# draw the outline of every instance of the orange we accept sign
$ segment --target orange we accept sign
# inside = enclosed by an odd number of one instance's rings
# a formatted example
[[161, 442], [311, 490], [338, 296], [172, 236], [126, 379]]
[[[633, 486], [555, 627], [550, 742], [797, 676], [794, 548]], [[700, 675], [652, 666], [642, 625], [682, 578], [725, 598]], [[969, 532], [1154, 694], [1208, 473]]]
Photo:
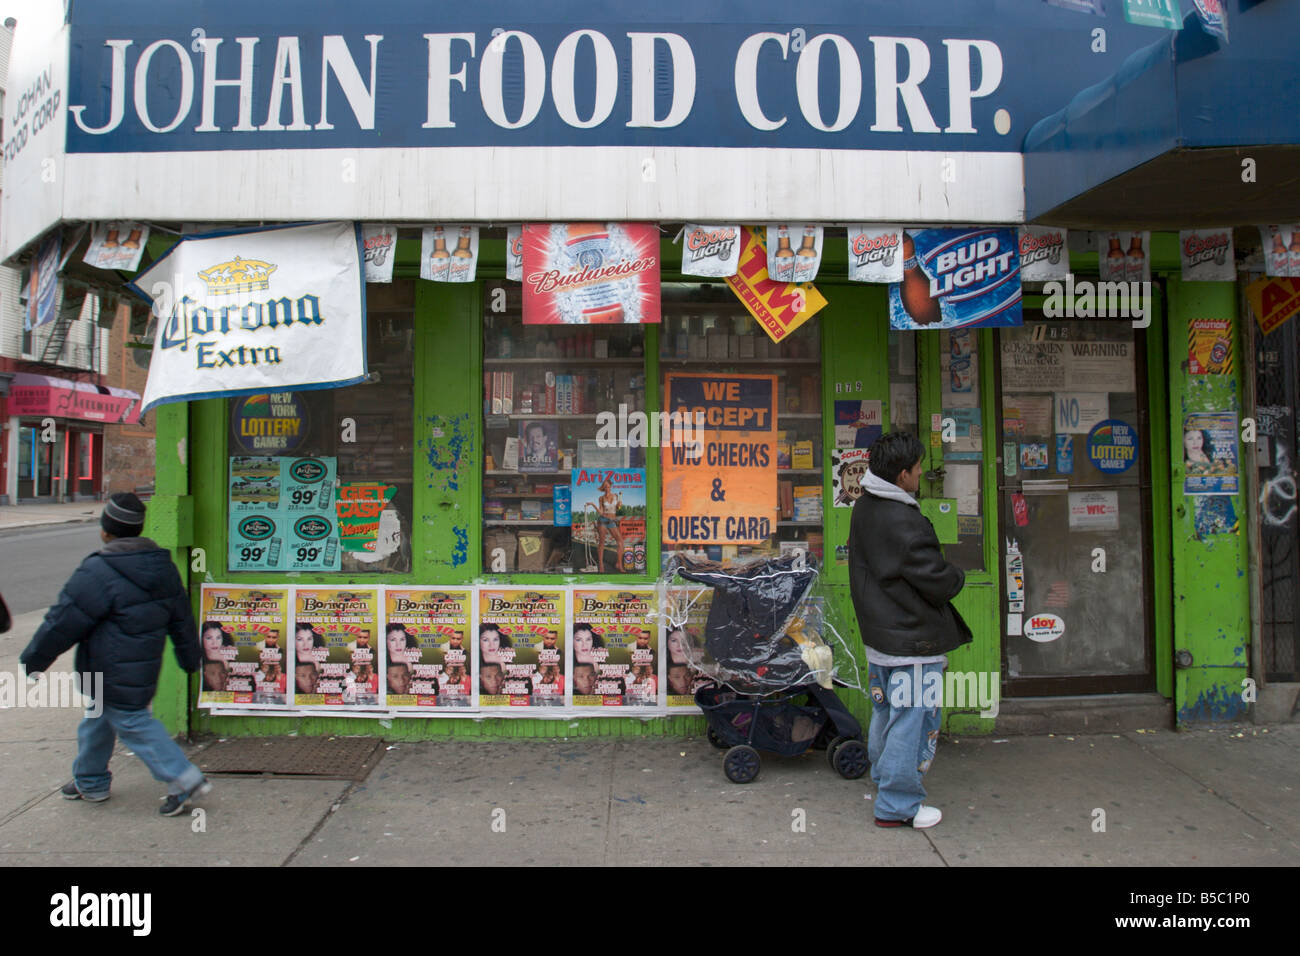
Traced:
[[774, 342], [781, 342], [794, 330], [824, 307], [828, 302], [812, 283], [798, 284], [774, 281], [769, 276], [767, 269], [767, 252], [757, 233], [748, 226], [741, 229], [741, 247], [737, 274], [726, 279], [733, 291]]
[[757, 544], [773, 535], [777, 507], [776, 434], [775, 424], [777, 379], [775, 375], [746, 375], [668, 374], [666, 388], [667, 411], [684, 416], [677, 420], [699, 423], [688, 437], [675, 429], [671, 441], [662, 449], [663, 541], [680, 545]]

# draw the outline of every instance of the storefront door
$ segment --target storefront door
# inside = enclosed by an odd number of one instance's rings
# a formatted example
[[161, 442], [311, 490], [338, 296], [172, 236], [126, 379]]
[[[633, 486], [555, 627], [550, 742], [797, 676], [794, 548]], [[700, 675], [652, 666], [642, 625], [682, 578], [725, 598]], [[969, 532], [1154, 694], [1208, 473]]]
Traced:
[[53, 496], [56, 470], [62, 451], [62, 433], [57, 442], [45, 442], [41, 440], [42, 428], [38, 426], [21, 426], [19, 444], [19, 474], [18, 499], [47, 498]]
[[1048, 321], [1027, 311], [1023, 328], [999, 330], [999, 493], [1001, 518], [1004, 631], [1003, 652], [1004, 696], [1137, 692], [1154, 689], [1149, 556], [1150, 447], [1142, 342], [1127, 321]]

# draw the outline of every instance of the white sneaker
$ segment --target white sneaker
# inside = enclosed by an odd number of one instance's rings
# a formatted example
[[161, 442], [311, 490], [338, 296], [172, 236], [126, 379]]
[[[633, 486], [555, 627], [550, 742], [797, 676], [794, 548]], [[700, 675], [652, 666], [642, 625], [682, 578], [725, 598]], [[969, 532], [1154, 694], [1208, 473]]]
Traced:
[[918, 829], [923, 829], [932, 827], [938, 824], [942, 818], [942, 813], [937, 808], [921, 805], [918, 810], [912, 821], [912, 827]]

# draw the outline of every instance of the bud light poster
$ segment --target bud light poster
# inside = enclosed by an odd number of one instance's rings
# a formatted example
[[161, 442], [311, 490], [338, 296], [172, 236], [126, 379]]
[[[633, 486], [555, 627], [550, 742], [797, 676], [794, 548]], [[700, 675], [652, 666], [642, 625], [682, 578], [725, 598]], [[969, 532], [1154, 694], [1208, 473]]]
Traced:
[[[823, 238], [823, 227], [809, 223], [788, 223], [766, 227], [769, 278], [775, 281], [800, 284], [813, 281], [816, 277], [821, 261]], [[792, 244], [798, 243], [797, 250]]]
[[479, 239], [479, 228], [473, 225], [445, 223], [424, 228], [422, 235], [422, 252], [420, 278], [440, 282], [465, 283], [475, 281]]
[[610, 223], [524, 224], [523, 229], [523, 320], [525, 324], [659, 324], [660, 318], [659, 228], [651, 224]]
[[897, 225], [855, 224], [847, 228], [848, 254], [848, 278], [852, 281], [882, 283], [897, 283], [902, 281], [903, 274], [901, 248], [902, 244], [902, 229]]
[[1187, 281], [1215, 281], [1232, 282], [1237, 280], [1232, 230], [1231, 226], [1214, 229], [1181, 230], [1179, 236], [1182, 280]]
[[522, 281], [523, 244], [522, 227], [515, 225], [507, 228], [506, 279], [514, 281]]
[[1019, 228], [1019, 246], [1022, 282], [1032, 282], [1064, 280], [1069, 272], [1068, 234], [1065, 228], [1034, 226], [1025, 226]]
[[1019, 246], [1016, 228], [977, 228], [969, 229], [920, 229], [903, 232], [903, 280], [890, 286], [890, 324], [893, 329], [908, 330], [1022, 325]]
[[738, 224], [686, 224], [682, 234], [683, 252], [681, 272], [685, 275], [722, 278], [737, 275], [740, 251], [740, 228]]
[[362, 227], [364, 257], [365, 281], [371, 283], [391, 283], [397, 240], [397, 229], [394, 225], [366, 224]]

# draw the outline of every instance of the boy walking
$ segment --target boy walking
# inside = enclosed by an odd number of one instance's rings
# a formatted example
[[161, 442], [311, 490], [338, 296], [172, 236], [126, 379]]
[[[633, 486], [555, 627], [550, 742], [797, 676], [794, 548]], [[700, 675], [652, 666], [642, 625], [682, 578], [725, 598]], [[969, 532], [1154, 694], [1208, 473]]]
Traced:
[[188, 673], [195, 673], [201, 661], [200, 646], [188, 596], [168, 553], [142, 534], [146, 506], [133, 494], [114, 494], [105, 505], [101, 518], [103, 549], [87, 557], [66, 584], [20, 659], [28, 674], [44, 672], [61, 653], [76, 645], [76, 672], [103, 674], [100, 715], [83, 719], [78, 729], [79, 752], [73, 766], [74, 779], [62, 788], [64, 798], [96, 803], [108, 800], [112, 775], [108, 767], [117, 737], [130, 748], [169, 789], [159, 813], [169, 817], [181, 814], [189, 800], [206, 795], [212, 788], [198, 768], [191, 763], [148, 708], [155, 694], [167, 635], [171, 636], [179, 665]]
[[924, 450], [917, 436], [895, 431], [872, 444], [862, 495], [853, 507], [849, 545], [851, 595], [866, 651], [873, 710], [868, 739], [868, 753], [878, 791], [874, 809], [877, 826], [927, 828], [940, 823], [942, 812], [921, 802], [927, 794], [921, 782], [935, 755], [942, 707], [923, 707], [924, 688], [938, 676], [940, 688], [947, 652], [972, 641], [972, 633], [950, 602], [964, 586], [964, 571], [944, 560], [935, 531], [914, 498], [919, 488]]

